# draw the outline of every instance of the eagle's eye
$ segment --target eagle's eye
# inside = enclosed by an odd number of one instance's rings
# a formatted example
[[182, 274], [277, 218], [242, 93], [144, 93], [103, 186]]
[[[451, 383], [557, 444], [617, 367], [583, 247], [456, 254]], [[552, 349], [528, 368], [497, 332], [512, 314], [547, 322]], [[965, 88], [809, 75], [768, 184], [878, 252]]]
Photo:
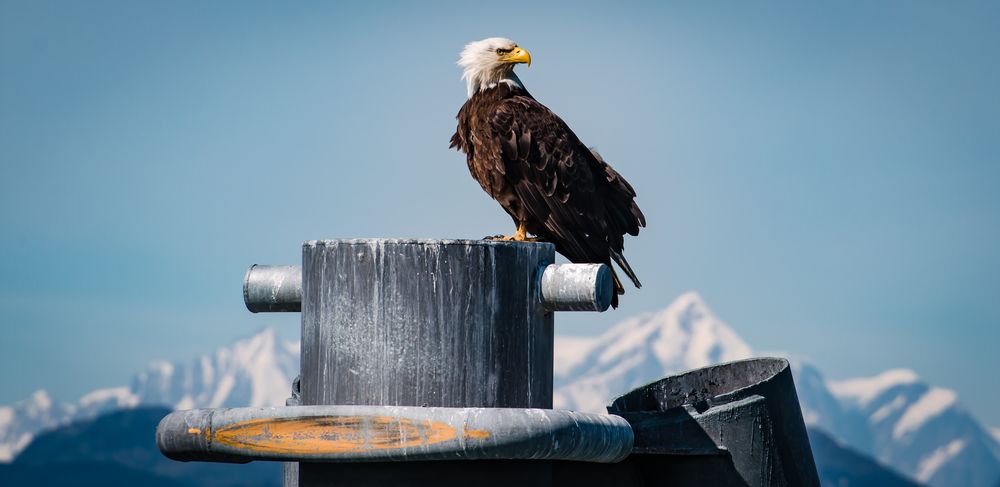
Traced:
[[496, 54], [498, 55], [502, 55], [504, 51], [502, 48], [497, 48], [496, 50]]

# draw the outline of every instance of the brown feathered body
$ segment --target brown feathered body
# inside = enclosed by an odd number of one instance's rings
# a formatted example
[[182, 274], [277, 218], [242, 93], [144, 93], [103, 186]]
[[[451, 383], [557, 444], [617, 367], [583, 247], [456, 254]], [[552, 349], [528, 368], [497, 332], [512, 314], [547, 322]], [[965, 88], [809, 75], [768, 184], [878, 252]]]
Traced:
[[[469, 170], [485, 191], [498, 202], [517, 224], [523, 222], [530, 233], [554, 244], [558, 252], [574, 263], [604, 263], [610, 267], [613, 258], [638, 288], [640, 283], [622, 254], [625, 234], [637, 235], [646, 220], [634, 200], [636, 194], [632, 186], [596, 153], [583, 144], [563, 120], [535, 99], [523, 88], [500, 82], [494, 87], [479, 91], [469, 98], [457, 115], [458, 126], [450, 145], [466, 153]], [[616, 274], [613, 306], [617, 307], [618, 295], [625, 291]]]

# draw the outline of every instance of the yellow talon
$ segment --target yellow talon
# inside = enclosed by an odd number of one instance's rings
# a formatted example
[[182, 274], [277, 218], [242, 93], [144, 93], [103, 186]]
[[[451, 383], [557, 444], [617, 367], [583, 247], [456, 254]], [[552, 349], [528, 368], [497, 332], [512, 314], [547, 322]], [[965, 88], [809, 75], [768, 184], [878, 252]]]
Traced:
[[522, 223], [518, 225], [514, 236], [498, 235], [484, 237], [484, 240], [503, 241], [528, 242], [540, 242], [544, 241], [536, 237], [528, 237], [527, 234], [526, 225]]
[[511, 240], [520, 242], [525, 241], [527, 237], [526, 225], [522, 222], [519, 223], [514, 236], [513, 236]]

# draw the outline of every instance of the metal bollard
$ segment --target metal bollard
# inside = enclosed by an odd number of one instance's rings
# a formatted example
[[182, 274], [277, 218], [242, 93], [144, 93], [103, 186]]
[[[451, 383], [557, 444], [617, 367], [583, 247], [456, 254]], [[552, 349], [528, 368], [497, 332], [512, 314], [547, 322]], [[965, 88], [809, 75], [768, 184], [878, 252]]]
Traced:
[[546, 243], [452, 240], [356, 239], [312, 241], [303, 244], [303, 266], [250, 266], [243, 280], [244, 303], [251, 312], [302, 312], [301, 373], [294, 383], [292, 396], [283, 408], [241, 408], [176, 411], [163, 419], [157, 430], [157, 442], [164, 455], [182, 461], [244, 462], [258, 460], [284, 461], [283, 485], [310, 487], [341, 485], [466, 485], [471, 477], [480, 485], [551, 486], [559, 462], [584, 463], [619, 462], [632, 451], [632, 427], [621, 417], [552, 410], [553, 311], [605, 311], [614, 293], [610, 270], [602, 264], [554, 264], [554, 245]]
[[[553, 244], [457, 240], [360, 239], [311, 241], [303, 245], [303, 273], [301, 405], [350, 405], [470, 408], [552, 408], [553, 314], [541, 299], [542, 271], [556, 259]], [[364, 464], [315, 463], [304, 460], [299, 463], [299, 484], [303, 487], [350, 485], [441, 485], [445, 477], [462, 482], [473, 474], [480, 485], [551, 485], [551, 462], [527, 460], [427, 462]]]
[[674, 485], [819, 486], [788, 363], [782, 359], [754, 359], [712, 366], [663, 379], [619, 397], [609, 408], [610, 416], [552, 409], [553, 311], [603, 311], [609, 306], [613, 291], [610, 268], [600, 264], [553, 264], [555, 252], [552, 244], [459, 240], [354, 239], [305, 242], [302, 266], [251, 266], [244, 278], [244, 301], [250, 312], [302, 312], [301, 372], [285, 407], [174, 411], [157, 427], [157, 445], [166, 456], [183, 461], [247, 462], [257, 460], [284, 461], [284, 487], [435, 485], [537, 486]]

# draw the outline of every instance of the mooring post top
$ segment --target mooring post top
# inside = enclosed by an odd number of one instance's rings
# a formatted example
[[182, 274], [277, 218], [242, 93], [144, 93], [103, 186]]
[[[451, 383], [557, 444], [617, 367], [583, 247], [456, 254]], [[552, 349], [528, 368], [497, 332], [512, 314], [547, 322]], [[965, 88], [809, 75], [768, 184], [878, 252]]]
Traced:
[[[613, 293], [613, 285], [610, 270], [605, 264], [562, 264], [546, 263], [538, 272], [540, 294], [539, 299], [548, 311], [605, 311], [610, 305]], [[255, 265], [246, 272], [243, 289], [245, 305], [252, 312], [301, 312], [302, 302], [302, 267], [289, 265], [283, 266]], [[302, 244], [306, 248], [348, 246], [390, 247], [411, 245], [433, 247], [449, 246], [488, 247], [499, 249], [516, 249], [520, 246], [547, 246], [554, 254], [554, 247], [552, 243], [519, 242], [492, 240], [368, 238], [364, 239], [343, 239], [311, 240]]]

